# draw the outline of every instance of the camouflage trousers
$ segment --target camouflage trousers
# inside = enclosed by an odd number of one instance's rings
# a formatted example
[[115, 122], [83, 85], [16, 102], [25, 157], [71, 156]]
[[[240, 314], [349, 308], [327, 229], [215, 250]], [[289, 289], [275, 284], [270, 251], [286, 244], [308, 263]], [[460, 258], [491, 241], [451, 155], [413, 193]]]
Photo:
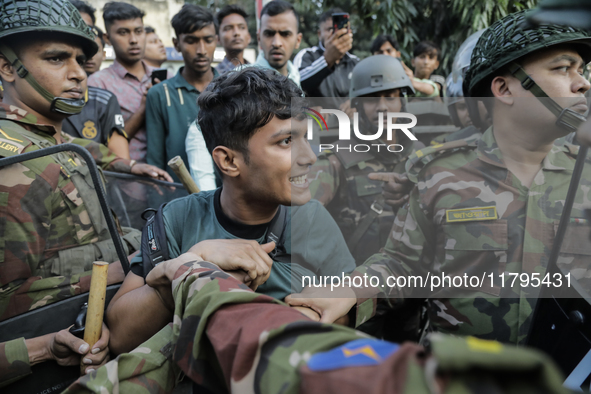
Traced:
[[67, 389], [65, 393], [169, 393], [181, 374], [215, 392], [255, 393], [383, 393], [482, 392], [485, 388], [494, 392], [523, 393], [535, 392], [564, 393], [560, 375], [546, 357], [536, 352], [470, 337], [458, 338], [434, 334], [426, 348], [410, 342], [400, 345], [374, 339], [347, 327], [317, 323], [309, 320], [299, 312], [270, 297], [255, 293], [209, 262], [187, 263], [179, 269], [173, 284], [175, 311], [174, 322], [130, 353], [121, 355], [96, 371], [81, 378]]

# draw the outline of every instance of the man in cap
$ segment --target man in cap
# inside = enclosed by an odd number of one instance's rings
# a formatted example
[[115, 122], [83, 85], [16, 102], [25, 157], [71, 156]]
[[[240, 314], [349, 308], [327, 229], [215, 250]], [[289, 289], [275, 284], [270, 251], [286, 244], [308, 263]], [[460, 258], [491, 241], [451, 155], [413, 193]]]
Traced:
[[[88, 290], [92, 262], [99, 260], [112, 262], [118, 259], [92, 184], [87, 166], [95, 163], [86, 163], [73, 153], [60, 153], [0, 168], [0, 283], [2, 290], [0, 297], [0, 321]], [[164, 171], [117, 157], [105, 147], [88, 140], [75, 139], [61, 131], [63, 119], [83, 109], [87, 75], [81, 65], [98, 50], [92, 32], [72, 5], [66, 0], [42, 1], [2, 0], [0, 4], [0, 77], [5, 90], [4, 102], [0, 104], [0, 157], [9, 157], [66, 142], [76, 143], [88, 149], [100, 167], [111, 170], [170, 179]], [[69, 365], [79, 363], [80, 355], [88, 354], [83, 363], [95, 366], [105, 361], [107, 356], [108, 330], [103, 329], [103, 337], [91, 352], [88, 345], [66, 332], [62, 332], [25, 340], [21, 338], [0, 345], [0, 365], [9, 367], [9, 378], [13, 380], [29, 373], [31, 364], [50, 359]], [[129, 253], [139, 247], [139, 232], [127, 231], [122, 237]], [[122, 279], [121, 268], [115, 263], [110, 271], [108, 281], [113, 284]]]
[[[413, 296], [429, 297], [431, 326], [434, 330], [516, 343], [526, 339], [539, 288], [502, 280], [518, 273], [533, 278], [544, 275], [553, 242], [554, 226], [560, 218], [577, 151], [573, 145], [554, 145], [555, 140], [571, 132], [584, 121], [587, 107], [584, 95], [590, 84], [583, 76], [584, 65], [591, 59], [591, 40], [588, 34], [576, 28], [548, 25], [532, 28], [523, 26], [527, 12], [523, 11], [508, 16], [494, 23], [481, 36], [475, 48], [466, 82], [470, 97], [494, 97], [487, 105], [493, 116], [493, 124], [476, 143], [458, 141], [421, 150], [410, 158], [406, 168], [408, 176], [417, 183], [406, 206], [399, 211], [383, 253], [375, 255], [351, 275], [377, 277], [380, 283], [377, 287], [343, 288], [342, 298], [320, 299], [291, 298], [288, 303], [310, 305], [322, 315], [323, 322], [348, 313], [353, 308], [358, 324], [372, 315], [378, 296], [394, 306]], [[454, 277], [470, 274], [490, 274], [492, 279], [453, 290], [449, 287], [435, 287], [432, 292], [420, 292], [420, 286], [409, 287], [393, 286], [392, 279], [409, 279], [409, 275], [442, 277], [442, 273]], [[584, 257], [588, 253], [586, 233], [582, 233], [562, 252], [570, 254], [565, 269], [583, 281], [588, 273]], [[574, 217], [583, 216], [575, 204]]]

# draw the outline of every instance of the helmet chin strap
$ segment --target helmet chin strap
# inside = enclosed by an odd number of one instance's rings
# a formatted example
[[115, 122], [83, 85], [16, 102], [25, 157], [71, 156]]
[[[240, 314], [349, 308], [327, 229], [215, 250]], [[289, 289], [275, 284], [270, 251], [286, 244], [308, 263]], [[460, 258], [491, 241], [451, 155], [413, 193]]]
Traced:
[[66, 115], [74, 115], [81, 112], [85, 104], [85, 99], [72, 99], [57, 97], [54, 96], [39, 84], [29, 72], [18, 58], [12, 49], [4, 44], [0, 44], [0, 51], [12, 64], [20, 78], [25, 79], [33, 88], [36, 91], [51, 104], [50, 111]]
[[569, 108], [563, 108], [545, 93], [537, 83], [529, 76], [527, 74], [520, 65], [516, 63], [509, 64], [509, 70], [513, 76], [519, 80], [523, 88], [532, 92], [546, 108], [548, 108], [557, 118], [556, 125], [569, 132], [569, 133], [577, 130], [582, 123], [586, 121], [586, 117], [583, 115]]

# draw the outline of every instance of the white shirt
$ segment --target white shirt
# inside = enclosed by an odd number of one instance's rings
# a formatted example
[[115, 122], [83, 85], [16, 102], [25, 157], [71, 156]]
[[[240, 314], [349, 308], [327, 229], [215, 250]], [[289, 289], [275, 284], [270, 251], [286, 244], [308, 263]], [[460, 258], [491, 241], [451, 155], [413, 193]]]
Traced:
[[189, 167], [191, 176], [201, 191], [212, 190], [217, 189], [215, 178], [213, 160], [208, 150], [202, 133], [196, 121], [193, 121], [188, 130], [187, 136], [185, 141]]

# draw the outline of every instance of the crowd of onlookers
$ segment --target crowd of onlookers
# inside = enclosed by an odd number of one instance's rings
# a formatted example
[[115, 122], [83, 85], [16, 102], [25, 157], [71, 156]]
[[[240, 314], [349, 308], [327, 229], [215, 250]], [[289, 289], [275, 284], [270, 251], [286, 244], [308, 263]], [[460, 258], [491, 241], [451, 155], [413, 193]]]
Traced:
[[[178, 155], [186, 162], [197, 185], [203, 190], [213, 190], [219, 183], [215, 176], [213, 163], [196, 120], [199, 110], [196, 100], [214, 78], [237, 67], [251, 66], [244, 56], [244, 51], [251, 42], [247, 12], [238, 5], [227, 5], [215, 15], [204, 7], [187, 4], [170, 20], [176, 36], [172, 39], [174, 47], [182, 56], [184, 64], [175, 75], [161, 67], [167, 59], [166, 48], [155, 30], [143, 23], [144, 12], [133, 5], [123, 2], [106, 2], [103, 11], [105, 31], [96, 26], [95, 9], [83, 0], [71, 0], [87, 24], [92, 27], [100, 51], [83, 65], [88, 77], [87, 104], [80, 114], [69, 117], [62, 128], [69, 134], [105, 144], [120, 157], [149, 163], [166, 170], [168, 160]], [[318, 20], [318, 45], [298, 51], [302, 37], [298, 24], [298, 14], [292, 4], [282, 0], [275, 0], [264, 6], [261, 13], [258, 41], [261, 50], [252, 66], [274, 69], [291, 79], [310, 97], [349, 98], [351, 72], [360, 59], [352, 53], [353, 34], [349, 24], [335, 32], [332, 15], [344, 11], [332, 8], [321, 14]], [[424, 40], [415, 46], [410, 64], [403, 62], [397, 40], [392, 35], [378, 35], [369, 49], [373, 55], [388, 55], [398, 59], [412, 82], [416, 97], [443, 97], [444, 78], [432, 74], [439, 66], [441, 51], [435, 43]], [[224, 48], [225, 57], [216, 67], [212, 66], [215, 48], [219, 43]], [[110, 66], [100, 69], [106, 57], [105, 44], [112, 47], [115, 59]], [[342, 110], [351, 112], [347, 101], [339, 105]], [[178, 181], [176, 175], [168, 168], [171, 176]]]

